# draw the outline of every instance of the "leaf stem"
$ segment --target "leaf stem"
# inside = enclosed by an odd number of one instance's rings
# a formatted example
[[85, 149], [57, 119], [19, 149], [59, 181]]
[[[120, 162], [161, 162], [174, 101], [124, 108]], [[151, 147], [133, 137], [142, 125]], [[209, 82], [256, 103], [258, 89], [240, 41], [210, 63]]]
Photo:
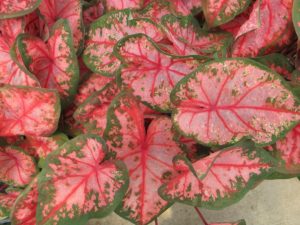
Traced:
[[155, 225], [158, 225], [158, 219], [156, 217], [155, 221]]
[[205, 219], [203, 215], [200, 210], [196, 207], [195, 208], [195, 209], [200, 218], [204, 225], [210, 225], [208, 223]]

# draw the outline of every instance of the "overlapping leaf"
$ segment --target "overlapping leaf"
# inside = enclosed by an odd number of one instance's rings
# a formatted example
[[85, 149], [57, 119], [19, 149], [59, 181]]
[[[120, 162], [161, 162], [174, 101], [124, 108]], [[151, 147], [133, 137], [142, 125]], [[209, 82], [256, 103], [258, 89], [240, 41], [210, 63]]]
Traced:
[[172, 139], [174, 134], [171, 131], [172, 124], [170, 119], [164, 116], [153, 119], [146, 133], [144, 125], [144, 119], [142, 111], [134, 97], [130, 94], [123, 92], [113, 101], [109, 110], [109, 118], [107, 128], [105, 132], [105, 137], [108, 143], [110, 149], [116, 156], [116, 158], [122, 160], [126, 165], [129, 171], [130, 183], [128, 191], [122, 203], [115, 212], [136, 224], [144, 225], [150, 222], [164, 211], [170, 204], [162, 199], [158, 194], [158, 189], [167, 178], [173, 174], [172, 161], [173, 157], [181, 152], [180, 149]]
[[255, 149], [252, 145], [246, 146], [236, 146], [225, 149], [215, 153], [192, 164], [182, 157], [177, 157], [174, 162], [174, 165], [179, 172], [177, 176], [160, 188], [160, 194], [167, 200], [173, 200], [193, 205], [214, 209], [222, 208], [236, 202], [248, 192], [255, 184], [273, 171], [274, 161], [269, 155], [268, 153], [261, 149]]
[[54, 91], [36, 88], [5, 86], [0, 88], [0, 136], [28, 135], [39, 136], [39, 135], [44, 136], [51, 135], [56, 130], [58, 123], [60, 112], [60, 103], [58, 95]]
[[4, 19], [18, 17], [28, 14], [33, 11], [38, 7], [41, 2], [41, 0], [1, 0], [0, 5], [0, 19]]
[[293, 18], [293, 22], [295, 30], [298, 36], [299, 39], [300, 37], [300, 1], [298, 0], [294, 0], [293, 3], [293, 10], [292, 14]]
[[93, 72], [109, 76], [114, 76], [121, 64], [119, 60], [113, 55], [113, 49], [119, 40], [128, 35], [139, 33], [143, 33], [154, 39], [154, 41], [160, 41], [163, 37], [163, 35], [159, 28], [152, 22], [148, 19], [133, 19], [133, 16], [130, 10], [124, 10], [113, 13], [105, 15], [91, 25], [88, 39], [86, 44], [86, 48], [84, 52], [84, 61], [86, 64]]
[[232, 38], [230, 34], [224, 32], [213, 33], [209, 33], [204, 31], [200, 29], [200, 26], [197, 22], [193, 17], [185, 17], [179, 18], [173, 15], [167, 15], [162, 18], [162, 22], [165, 27], [165, 31], [169, 39], [173, 44], [175, 48], [180, 55], [196, 55], [211, 56], [215, 53], [221, 52], [221, 51], [225, 52], [227, 47], [231, 44]]
[[202, 66], [196, 71], [178, 83], [171, 95], [172, 102], [177, 107], [173, 112], [173, 120], [176, 129], [185, 135], [193, 138], [199, 142], [208, 145], [222, 145], [236, 142], [245, 137], [254, 140], [257, 144], [262, 145], [267, 144], [274, 141], [288, 131], [300, 118], [300, 110], [298, 100], [287, 87], [284, 81], [276, 74], [261, 65], [249, 60], [237, 59], [229, 59], [210, 62]]
[[6, 183], [11, 184], [15, 186], [22, 186], [26, 185], [32, 180], [32, 176], [37, 172], [36, 169], [35, 163], [31, 157], [23, 152], [21, 149], [14, 147], [7, 146], [7, 147], [0, 148], [0, 161], [1, 165], [0, 176], [0, 180]]
[[57, 89], [62, 99], [63, 103], [70, 103], [70, 101], [75, 94], [79, 78], [79, 72], [76, 54], [72, 42], [72, 34], [67, 21], [65, 20], [59, 20], [53, 27], [52, 33], [46, 44], [40, 39], [36, 37], [27, 35], [21, 35], [18, 40], [18, 45], [23, 59], [27, 67], [36, 75], [40, 82], [42, 87], [52, 89]]
[[233, 47], [232, 56], [253, 57], [265, 54], [270, 53], [285, 46], [291, 42], [291, 38], [293, 34], [292, 15], [291, 11], [293, 2], [292, 0], [280, 1], [282, 0], [275, 0], [271, 1], [267, 0], [257, 0], [254, 5], [248, 21], [244, 23], [239, 32], [240, 33], [242, 29], [242, 35], [238, 35], [238, 38]]
[[10, 190], [6, 190], [6, 192], [4, 193], [0, 193], [0, 215], [5, 216], [9, 216], [13, 206], [16, 200], [20, 194], [20, 190], [14, 189]]
[[37, 224], [44, 224], [51, 225], [71, 223], [75, 223], [78, 225], [85, 225], [90, 218], [105, 216], [114, 210], [121, 200], [127, 188], [128, 183], [127, 178], [127, 173], [124, 165], [119, 161], [108, 161], [104, 160], [106, 153], [106, 146], [102, 139], [96, 136], [88, 135], [81, 135], [68, 142], [49, 155], [46, 160], [46, 166], [39, 177], [38, 184], [38, 191]]
[[120, 76], [124, 84], [132, 88], [134, 95], [138, 96], [143, 102], [156, 109], [163, 111], [168, 111], [171, 107], [169, 96], [171, 91], [178, 81], [196, 69], [199, 64], [199, 62], [193, 58], [189, 57], [181, 57], [179, 58], [164, 54], [150, 38], [144, 35], [138, 34], [124, 38], [120, 41], [115, 50], [119, 57], [127, 66], [122, 68], [120, 72]]
[[144, 1], [145, 0], [103, 0], [104, 5], [107, 12], [108, 11], [121, 10], [129, 8], [132, 9], [141, 9], [143, 5]]
[[82, 11], [81, 0], [43, 0], [39, 7], [39, 11], [43, 18], [48, 29], [51, 29], [53, 25], [57, 22], [58, 19], [64, 19], [68, 20], [73, 36], [73, 40], [75, 49], [80, 52], [83, 45], [83, 40], [84, 36], [83, 31], [84, 30], [82, 18]]

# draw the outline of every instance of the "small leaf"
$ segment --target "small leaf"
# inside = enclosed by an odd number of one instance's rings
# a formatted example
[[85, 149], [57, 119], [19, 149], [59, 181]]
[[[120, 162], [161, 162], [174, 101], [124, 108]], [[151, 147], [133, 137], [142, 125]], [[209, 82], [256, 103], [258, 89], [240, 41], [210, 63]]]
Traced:
[[0, 193], [0, 217], [3, 216], [9, 216], [13, 206], [15, 202], [19, 195], [20, 195], [21, 191], [20, 191], [16, 189], [11, 189], [13, 190], [6, 190], [6, 193]]
[[231, 20], [236, 16], [241, 13], [248, 7], [251, 2], [251, 0], [227, 0], [223, 1], [215, 0], [202, 0], [202, 5], [207, 24], [212, 27], [217, 26], [225, 23]]
[[52, 27], [53, 29], [51, 35], [46, 44], [40, 39], [36, 37], [27, 35], [21, 35], [18, 40], [18, 45], [23, 59], [27, 67], [36, 75], [40, 82], [42, 87], [52, 89], [57, 89], [62, 99], [63, 104], [70, 103], [71, 99], [75, 95], [79, 78], [79, 72], [76, 54], [72, 42], [72, 35], [67, 20], [60, 20]]
[[128, 35], [139, 33], [144, 33], [156, 41], [160, 41], [163, 37], [162, 33], [159, 29], [151, 20], [147, 19], [133, 19], [133, 16], [130, 10], [125, 10], [121, 11], [118, 11], [114, 13], [107, 14], [102, 17], [91, 25], [88, 39], [86, 43], [86, 48], [84, 52], [83, 59], [86, 64], [93, 72], [108, 76], [115, 76], [115, 75], [121, 64], [121, 63], [113, 54], [113, 49], [119, 40]]
[[270, 53], [285, 46], [289, 44], [293, 35], [292, 14], [292, 0], [280, 1], [282, 0], [257, 0], [254, 5], [248, 21], [244, 23], [240, 29], [239, 33], [242, 32], [242, 35], [239, 35], [233, 46], [232, 55], [234, 57], [253, 57]]
[[159, 196], [157, 191], [164, 181], [168, 179], [173, 174], [172, 161], [173, 157], [182, 152], [173, 139], [173, 134], [171, 130], [172, 124], [171, 120], [167, 116], [162, 116], [152, 120], [146, 132], [144, 124], [144, 119], [142, 111], [138, 103], [132, 95], [123, 91], [112, 103], [109, 109], [107, 127], [104, 136], [107, 141], [110, 150], [116, 155], [116, 158], [122, 160], [126, 165], [129, 171], [130, 182], [128, 191], [121, 205], [117, 208], [116, 212], [121, 216], [136, 224], [143, 225], [148, 224], [158, 216], [170, 206], [169, 202], [165, 201]]
[[141, 9], [143, 5], [143, 1], [145, 0], [103, 0], [103, 1], [106, 11], [111, 11], [127, 9], [127, 8], [134, 9]]
[[173, 103], [177, 108], [173, 110], [173, 121], [176, 129], [187, 137], [191, 137], [200, 143], [207, 145], [222, 145], [235, 143], [244, 138], [248, 138], [254, 141], [259, 145], [266, 145], [273, 142], [277, 139], [285, 134], [294, 124], [298, 123], [300, 116], [300, 111], [298, 99], [287, 88], [287, 84], [282, 80], [280, 76], [261, 65], [250, 60], [236, 59], [228, 59], [209, 62], [201, 66], [198, 70], [179, 82], [171, 94], [171, 99]]
[[0, 5], [0, 19], [4, 19], [18, 17], [23, 16], [30, 13], [36, 9], [38, 7], [42, 0], [1, 0]]
[[127, 65], [122, 68], [120, 72], [120, 75], [122, 82], [132, 88], [134, 95], [138, 96], [145, 103], [153, 108], [153, 109], [166, 112], [170, 110], [171, 106], [169, 96], [171, 91], [178, 81], [193, 71], [198, 67], [199, 63], [198, 61], [191, 57], [174, 57], [164, 54], [150, 38], [141, 34], [129, 36], [120, 41], [115, 49], [115, 52], [118, 56]]
[[300, 37], [300, 0], [294, 0], [293, 3], [293, 9], [292, 14], [294, 27], [296, 32], [298, 36], [299, 39]]
[[85, 9], [84, 8], [83, 15], [83, 20], [85, 25], [88, 26], [93, 22], [99, 18], [104, 14], [104, 7], [102, 2], [100, 1], [99, 0], [96, 4], [92, 4], [92, 5]]
[[0, 159], [1, 165], [0, 176], [0, 180], [6, 183], [16, 186], [23, 186], [27, 184], [31, 181], [33, 176], [37, 172], [36, 168], [35, 163], [31, 157], [23, 152], [20, 148], [14, 147], [7, 146], [7, 147], [0, 148]]
[[0, 136], [28, 135], [39, 136], [46, 136], [52, 134], [56, 130], [60, 114], [60, 103], [58, 95], [54, 91], [36, 88], [7, 86], [5, 86], [0, 88]]
[[160, 188], [160, 193], [167, 201], [174, 201], [183, 202], [190, 205], [199, 206], [211, 209], [218, 209], [223, 208], [238, 201], [253, 187], [254, 187], [257, 181], [261, 180], [272, 172], [274, 163], [275, 163], [268, 153], [261, 149], [254, 149], [252, 145], [246, 146], [245, 143], [243, 147], [242, 145], [228, 148], [215, 153], [192, 164], [182, 157], [177, 157], [174, 161], [174, 165], [179, 172], [177, 176]]
[[99, 137], [91, 135], [81, 135], [66, 143], [47, 157], [45, 166], [38, 179], [38, 190], [37, 225], [51, 225], [76, 223], [76, 225], [85, 225], [90, 218], [99, 218], [107, 215], [113, 211], [120, 202], [128, 187], [127, 174], [124, 164], [119, 161], [108, 161], [104, 160], [106, 155], [106, 147], [104, 141]]

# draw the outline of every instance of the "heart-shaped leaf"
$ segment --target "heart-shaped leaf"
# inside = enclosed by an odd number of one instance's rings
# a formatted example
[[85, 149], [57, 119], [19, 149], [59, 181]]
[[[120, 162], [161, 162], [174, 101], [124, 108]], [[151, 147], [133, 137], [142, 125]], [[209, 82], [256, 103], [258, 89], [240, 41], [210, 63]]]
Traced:
[[113, 101], [109, 109], [107, 129], [105, 131], [105, 135], [109, 148], [116, 156], [116, 158], [122, 160], [126, 165], [129, 171], [130, 182], [128, 191], [122, 203], [116, 210], [118, 214], [136, 224], [144, 225], [149, 223], [170, 206], [169, 202], [163, 200], [158, 194], [157, 190], [168, 177], [173, 174], [172, 161], [173, 157], [182, 152], [173, 139], [173, 134], [171, 130], [172, 123], [169, 118], [164, 116], [154, 119], [149, 126], [146, 133], [144, 122], [143, 114], [139, 105], [132, 94], [123, 92]]
[[20, 148], [14, 147], [7, 146], [7, 147], [0, 148], [0, 161], [1, 165], [0, 176], [0, 180], [6, 183], [16, 186], [23, 186], [27, 184], [32, 180], [32, 176], [37, 172], [36, 168], [35, 163], [31, 157], [23, 152]]
[[81, 52], [81, 48], [83, 47], [83, 40], [84, 36], [83, 31], [84, 30], [82, 16], [82, 11], [81, 0], [43, 0], [39, 7], [39, 12], [44, 20], [47, 27], [51, 30], [55, 23], [60, 19], [64, 19], [68, 20], [73, 36], [74, 47], [77, 52]]
[[123, 10], [101, 16], [102, 17], [91, 25], [89, 35], [84, 53], [83, 59], [86, 64], [93, 72], [108, 76], [115, 76], [115, 75], [121, 64], [119, 60], [113, 55], [113, 49], [119, 40], [128, 35], [139, 33], [144, 33], [156, 41], [160, 41], [163, 37], [163, 35], [159, 28], [149, 19], [133, 19], [132, 11], [128, 10]]
[[145, 103], [156, 110], [163, 111], [165, 112], [170, 110], [171, 106], [169, 96], [171, 91], [178, 81], [193, 71], [198, 67], [199, 63], [197, 60], [191, 57], [175, 57], [164, 54], [154, 42], [148, 37], [141, 34], [129, 36], [121, 40], [115, 48], [115, 52], [122, 61], [127, 65], [122, 68], [120, 72], [120, 76], [123, 83], [133, 89], [134, 95], [138, 96]]
[[13, 207], [13, 209], [11, 213], [11, 221], [13, 225], [36, 225], [36, 211], [38, 200], [38, 199], [37, 178], [34, 178], [34, 179], [31, 183], [21, 194], [18, 198]]
[[[239, 34], [244, 29], [249, 32], [243, 31], [234, 44], [232, 52], [232, 56], [237, 57], [239, 56], [244, 57], [253, 57], [265, 54], [270, 53], [279, 48], [279, 49], [285, 46], [290, 43], [293, 35], [292, 12], [291, 14], [292, 8], [293, 0], [285, 0], [287, 1], [275, 0], [270, 1], [268, 0], [257, 0], [254, 5], [248, 21], [244, 23], [240, 29]], [[251, 28], [254, 26], [255, 29]]]
[[127, 172], [124, 164], [119, 161], [108, 161], [104, 160], [106, 155], [106, 147], [104, 142], [100, 137], [91, 135], [81, 135], [66, 143], [57, 150], [50, 154], [46, 159], [45, 167], [38, 179], [38, 190], [39, 194], [37, 212], [37, 225], [51, 225], [76, 223], [76, 225], [85, 225], [90, 218], [105, 216], [114, 210], [121, 200], [128, 186], [128, 181]]
[[44, 136], [51, 135], [56, 130], [60, 114], [60, 101], [56, 92], [49, 90], [37, 88], [6, 86], [0, 88], [0, 136], [28, 135], [37, 136]]
[[52, 89], [57, 89], [61, 97], [64, 104], [69, 103], [76, 92], [77, 86], [79, 79], [79, 72], [76, 54], [72, 42], [72, 34], [67, 21], [65, 20], [60, 20], [52, 27], [53, 29], [47, 43], [45, 43], [40, 39], [36, 37], [27, 35], [21, 35], [18, 40], [18, 46], [23, 59], [27, 67], [36, 75], [40, 82], [42, 87]]
[[211, 209], [217, 209], [225, 207], [236, 202], [248, 192], [255, 185], [257, 181], [261, 180], [273, 171], [274, 159], [265, 151], [261, 149], [255, 149], [251, 144], [231, 147], [212, 154], [192, 164], [186, 159], [182, 157], [177, 157], [174, 161], [174, 165], [179, 172], [177, 176], [160, 188], [160, 193], [167, 201], [177, 201], [196, 206], [199, 206]]
[[162, 18], [162, 24], [166, 27], [165, 32], [168, 38], [173, 44], [175, 48], [180, 55], [196, 55], [211, 56], [215, 53], [223, 51], [223, 53], [232, 42], [232, 38], [230, 34], [223, 32], [208, 33], [201, 30], [200, 26], [196, 20], [192, 17], [182, 17], [180, 18], [173, 15], [167, 15]]
[[143, 5], [144, 0], [103, 0], [103, 1], [106, 11], [111, 11], [127, 9], [127, 8], [134, 9], [141, 9]]
[[222, 145], [235, 143], [244, 138], [250, 138], [259, 145], [266, 145], [274, 141], [285, 134], [300, 118], [300, 111], [298, 99], [287, 89], [287, 85], [280, 76], [268, 69], [262, 65], [250, 60], [236, 59], [225, 59], [210, 62], [201, 66], [198, 70], [179, 82], [171, 94], [171, 100], [176, 107], [173, 112], [173, 121], [176, 129], [186, 136], [191, 137], [201, 143], [208, 145]]
[[231, 20], [236, 16], [241, 13], [248, 7], [251, 2], [251, 0], [227, 0], [223, 1], [215, 0], [202, 0], [202, 5], [207, 24], [212, 27], [217, 26], [225, 23]]
[[19, 195], [20, 195], [21, 191], [16, 189], [11, 189], [13, 190], [6, 190], [6, 192], [4, 193], [0, 193], [0, 215], [5, 216], [9, 216], [13, 206], [15, 202]]
[[293, 18], [293, 22], [295, 30], [298, 36], [299, 39], [300, 37], [300, 1], [298, 0], [294, 0], [293, 3], [293, 10], [292, 14]]
[[28, 14], [33, 11], [38, 7], [42, 0], [1, 0], [0, 3], [0, 19], [4, 19], [18, 17]]

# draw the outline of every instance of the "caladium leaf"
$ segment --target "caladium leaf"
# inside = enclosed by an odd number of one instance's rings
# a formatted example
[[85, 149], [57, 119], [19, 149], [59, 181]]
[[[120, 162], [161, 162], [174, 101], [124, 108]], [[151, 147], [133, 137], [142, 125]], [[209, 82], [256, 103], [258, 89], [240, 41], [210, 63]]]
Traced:
[[202, 1], [196, 0], [181, 0], [182, 2], [188, 10], [194, 14], [196, 14], [200, 12], [201, 12], [202, 8]]
[[[254, 57], [265, 54], [269, 53], [277, 49], [285, 46], [291, 42], [291, 37], [293, 36], [292, 13], [291, 14], [293, 1], [289, 0], [283, 2], [280, 0], [268, 1], [270, 0], [259, 0], [254, 3], [253, 9], [248, 20], [240, 29], [244, 29], [245, 26], [249, 31], [248, 27], [253, 27], [253, 23], [256, 29], [251, 28], [249, 32], [242, 32], [243, 34], [239, 36], [233, 46], [232, 55], [235, 57], [239, 56], [246, 57]], [[257, 12], [259, 8], [259, 18]], [[261, 23], [257, 25], [258, 21]]]
[[0, 3], [0, 19], [4, 19], [18, 17], [28, 14], [33, 11], [38, 7], [42, 0], [2, 0]]
[[168, 177], [173, 174], [172, 161], [173, 157], [182, 152], [173, 139], [173, 134], [171, 130], [172, 123], [169, 118], [164, 116], [154, 119], [149, 126], [146, 133], [143, 114], [139, 105], [132, 94], [122, 92], [112, 103], [110, 107], [107, 128], [104, 136], [107, 141], [109, 148], [116, 156], [116, 158], [122, 160], [126, 165], [129, 171], [130, 182], [128, 191], [121, 205], [117, 208], [116, 212], [121, 216], [136, 224], [144, 225], [149, 223], [167, 209], [170, 203], [162, 199], [158, 194], [157, 190]]
[[99, 18], [104, 14], [104, 7], [102, 2], [100, 1], [99, 1], [94, 4], [93, 4], [87, 8], [83, 10], [83, 20], [85, 25], [88, 26], [93, 22]]
[[60, 102], [57, 93], [53, 91], [37, 88], [23, 87], [5, 86], [0, 88], [0, 136], [28, 135], [39, 136], [46, 136], [52, 134], [56, 130], [60, 114]]
[[241, 221], [231, 222], [229, 223], [225, 222], [221, 223], [223, 222], [219, 223], [210, 223], [207, 225], [246, 225], [246, 224], [245, 220], [239, 220]]
[[11, 221], [13, 225], [36, 225], [36, 211], [38, 200], [38, 195], [37, 178], [34, 178], [30, 185], [24, 190], [18, 198], [13, 207], [13, 209], [11, 213]]
[[106, 147], [104, 142], [100, 137], [91, 135], [81, 135], [66, 143], [47, 157], [45, 166], [38, 179], [38, 191], [37, 224], [41, 225], [44, 224], [51, 225], [75, 223], [79, 225], [85, 225], [91, 217], [103, 217], [113, 211], [120, 202], [126, 191], [128, 186], [128, 176], [124, 164], [119, 161], [108, 161], [104, 160], [106, 153]]
[[13, 205], [18, 197], [20, 195], [21, 191], [17, 189], [13, 189], [9, 190], [5, 190], [7, 191], [4, 193], [0, 193], [0, 217], [3, 216], [9, 216], [12, 209]]
[[209, 156], [198, 161], [192, 164], [186, 159], [182, 157], [175, 158], [174, 165], [179, 172], [177, 176], [165, 184], [160, 189], [160, 193], [163, 198], [170, 201], [177, 201], [196, 206], [199, 206], [211, 209], [218, 209], [227, 206], [236, 202], [248, 192], [251, 188], [255, 186], [256, 182], [262, 179], [271, 173], [276, 162], [267, 152], [262, 149], [255, 149], [251, 143], [245, 143], [240, 145], [231, 147], [214, 153]]
[[169, 95], [175, 84], [185, 76], [193, 71], [198, 67], [199, 63], [198, 61], [191, 57], [175, 57], [164, 54], [154, 42], [148, 37], [141, 34], [129, 36], [119, 42], [115, 49], [115, 54], [128, 66], [121, 68], [120, 75], [123, 83], [133, 89], [134, 95], [138, 96], [145, 103], [156, 110], [163, 111], [170, 111], [171, 105]]
[[211, 27], [220, 25], [225, 23], [231, 20], [236, 16], [241, 13], [248, 7], [251, 2], [251, 0], [227, 0], [223, 1], [213, 0], [202, 0], [202, 6], [205, 17], [208, 24]]
[[286, 135], [286, 137], [276, 142], [275, 148], [276, 150], [276, 155], [281, 159], [284, 161], [284, 165], [281, 165], [280, 172], [286, 172], [290, 173], [299, 174], [300, 172], [300, 126], [298, 125]]
[[0, 180], [6, 183], [16, 186], [23, 186], [27, 184], [31, 181], [33, 176], [37, 172], [36, 168], [35, 163], [31, 157], [25, 153], [20, 149], [16, 147], [6, 146], [8, 147], [0, 147], [0, 159], [1, 165], [0, 176]]
[[87, 133], [83, 125], [76, 121], [75, 120], [73, 116], [76, 109], [77, 109], [76, 105], [73, 104], [66, 109], [64, 111], [61, 118], [61, 125], [62, 131], [71, 137], [75, 137], [82, 134], [86, 134]]
[[182, 17], [180, 18], [173, 15], [167, 15], [162, 18], [162, 24], [166, 27], [165, 32], [168, 38], [173, 44], [175, 48], [180, 55], [196, 55], [211, 56], [215, 53], [223, 51], [224, 53], [232, 42], [232, 37], [229, 33], [221, 32], [209, 33], [201, 30], [200, 26], [196, 20], [192, 17]]
[[119, 92], [119, 88], [115, 82], [112, 82], [101, 90], [95, 93], [90, 97], [81, 105], [77, 109], [74, 114], [75, 120], [83, 125], [88, 133], [98, 134], [96, 135], [102, 136], [107, 123], [107, 113], [109, 106], [114, 98], [116, 97]]
[[28, 35], [21, 35], [18, 39], [18, 46], [24, 62], [29, 69], [36, 75], [40, 82], [42, 87], [52, 89], [57, 89], [64, 104], [69, 104], [76, 92], [79, 79], [79, 71], [76, 54], [72, 42], [72, 34], [67, 21], [65, 20], [59, 20], [53, 27], [50, 38], [48, 40], [46, 44], [40, 39], [36, 37]]
[[144, 33], [156, 41], [160, 41], [164, 36], [160, 30], [151, 20], [147, 19], [133, 19], [133, 16], [130, 10], [124, 10], [113, 13], [107, 14], [103, 16], [98, 20], [95, 23], [91, 24], [89, 35], [83, 57], [85, 63], [93, 72], [108, 76], [115, 76], [115, 75], [121, 64], [121, 63], [113, 54], [113, 49], [117, 42], [125, 36], [138, 33]]
[[294, 0], [293, 3], [293, 9], [292, 14], [293, 18], [293, 22], [295, 30], [298, 36], [299, 39], [300, 37], [300, 1], [298, 0]]
[[52, 26], [56, 23], [58, 19], [64, 19], [68, 20], [73, 36], [73, 40], [75, 49], [80, 52], [83, 45], [83, 40], [84, 36], [83, 31], [84, 30], [82, 18], [82, 11], [81, 0], [43, 0], [39, 7], [39, 12], [44, 20], [47, 26], [51, 31]]
[[103, 0], [103, 1], [106, 11], [111, 11], [127, 9], [127, 8], [134, 9], [141, 9], [143, 5], [144, 1], [145, 0]]
[[244, 137], [252, 139], [259, 145], [266, 145], [274, 141], [285, 134], [300, 118], [300, 110], [298, 100], [287, 88], [285, 83], [281, 77], [260, 64], [256, 63], [252, 60], [234, 59], [225, 59], [210, 62], [201, 66], [198, 70], [179, 82], [171, 94], [171, 100], [176, 107], [173, 111], [173, 121], [176, 129], [186, 136], [191, 137], [200, 143], [208, 145], [223, 145], [231, 143], [236, 143]]

